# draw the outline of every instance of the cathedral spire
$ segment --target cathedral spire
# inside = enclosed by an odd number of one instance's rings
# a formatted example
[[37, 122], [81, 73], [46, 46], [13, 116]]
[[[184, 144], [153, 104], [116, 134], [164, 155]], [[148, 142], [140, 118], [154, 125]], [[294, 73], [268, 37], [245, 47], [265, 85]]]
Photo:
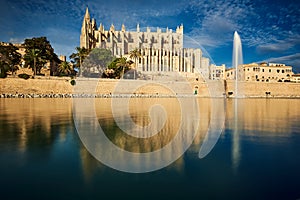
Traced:
[[87, 19], [90, 19], [90, 16], [89, 11], [87, 6], [86, 9], [85, 17], [83, 18]]

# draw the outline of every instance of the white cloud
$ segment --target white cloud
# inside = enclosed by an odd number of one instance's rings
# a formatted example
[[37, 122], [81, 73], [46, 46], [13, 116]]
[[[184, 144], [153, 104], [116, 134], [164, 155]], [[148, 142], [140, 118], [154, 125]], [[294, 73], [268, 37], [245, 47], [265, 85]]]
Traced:
[[219, 47], [231, 44], [234, 31], [238, 31], [241, 36], [243, 44], [249, 47], [258, 46], [258, 52], [275, 52], [284, 51], [294, 47], [298, 40], [295, 35], [291, 35], [288, 33], [298, 33], [300, 28], [299, 19], [298, 4], [288, 3], [284, 6], [282, 4], [274, 3], [269, 6], [260, 6], [259, 2], [255, 1], [243, 1], [233, 0], [227, 1], [223, 0], [219, 1], [201, 1], [195, 0], [190, 2], [192, 8], [198, 17], [198, 27], [194, 27], [194, 28], [190, 35], [196, 38], [204, 45], [208, 47]]
[[287, 55], [279, 57], [274, 57], [266, 59], [261, 61], [257, 61], [257, 63], [264, 62], [270, 62], [281, 63], [285, 64], [290, 65], [293, 67], [293, 71], [300, 73], [300, 53], [294, 53], [296, 54]]
[[19, 43], [19, 44], [24, 42], [24, 38], [10, 38], [9, 40], [9, 44], [10, 43], [16, 44], [14, 43]]
[[243, 29], [241, 21], [246, 20], [248, 16], [253, 16], [253, 10], [250, 4], [246, 0], [244, 4], [240, 4], [235, 0], [229, 1], [216, 1], [218, 2], [210, 1], [201, 2], [199, 1], [191, 1], [190, 5], [197, 14], [198, 18], [198, 27], [194, 27], [194, 28], [190, 34], [198, 40], [204, 45], [210, 47], [217, 47], [227, 45], [232, 41], [234, 31], [239, 31]]
[[256, 49], [258, 53], [263, 54], [278, 52], [281, 53], [281, 52], [285, 52], [300, 44], [300, 34], [293, 34], [289, 32], [287, 32], [285, 33], [286, 37], [284, 39], [280, 40], [274, 40], [274, 43], [264, 43], [262, 44], [257, 46], [257, 49]]
[[152, 26], [150, 19], [156, 19], [158, 20], [164, 17], [175, 16], [181, 13], [187, 5], [186, 1], [182, 0], [176, 1], [170, 0], [160, 1], [162, 0], [142, 1], [114, 0], [110, 1], [105, 1], [101, 2], [97, 1], [88, 3], [92, 16], [98, 20], [98, 23], [101, 22], [105, 24], [105, 26], [109, 26], [113, 23], [117, 27], [121, 27], [121, 24], [125, 24], [129, 28], [134, 28], [138, 22], [141, 26]]

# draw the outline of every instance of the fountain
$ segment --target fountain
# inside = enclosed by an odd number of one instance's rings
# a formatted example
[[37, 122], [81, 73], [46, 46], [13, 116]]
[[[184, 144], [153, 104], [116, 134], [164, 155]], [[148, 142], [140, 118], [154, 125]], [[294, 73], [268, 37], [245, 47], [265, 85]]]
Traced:
[[232, 65], [235, 70], [235, 90], [234, 109], [234, 124], [233, 139], [232, 154], [233, 168], [236, 172], [236, 170], [239, 164], [240, 154], [239, 134], [238, 127], [238, 99], [239, 95], [238, 91], [238, 87], [239, 73], [238, 66], [242, 64], [243, 63], [242, 46], [240, 37], [236, 31], [234, 32], [233, 47]]
[[241, 65], [243, 63], [242, 46], [240, 37], [237, 32], [237, 31], [234, 32], [233, 49], [232, 62], [232, 66], [235, 70], [235, 96], [237, 99], [238, 95], [238, 78], [239, 80], [238, 71], [238, 65]]

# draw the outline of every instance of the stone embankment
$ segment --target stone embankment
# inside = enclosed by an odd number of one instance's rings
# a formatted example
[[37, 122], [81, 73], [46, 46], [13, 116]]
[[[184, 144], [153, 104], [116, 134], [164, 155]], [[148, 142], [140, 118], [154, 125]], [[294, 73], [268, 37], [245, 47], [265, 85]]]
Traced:
[[[187, 97], [195, 96], [200, 97], [216, 97], [220, 98], [229, 97], [235, 97], [235, 85], [234, 81], [207, 81], [189, 80], [184, 82], [182, 81], [165, 81], [125, 80], [103, 79], [76, 79], [76, 85], [72, 87], [70, 78], [62, 78], [52, 77], [50, 78], [38, 78], [25, 80], [18, 78], [12, 78], [0, 79], [0, 98], [88, 98], [92, 97], [97, 98], [126, 98], [130, 97], [135, 98], [154, 98]], [[251, 82], [238, 82], [238, 97], [243, 98], [300, 98], [300, 83], [273, 83]]]
[[0, 98], [166, 98], [185, 97], [190, 97], [195, 95], [171, 95], [161, 94], [0, 94]]

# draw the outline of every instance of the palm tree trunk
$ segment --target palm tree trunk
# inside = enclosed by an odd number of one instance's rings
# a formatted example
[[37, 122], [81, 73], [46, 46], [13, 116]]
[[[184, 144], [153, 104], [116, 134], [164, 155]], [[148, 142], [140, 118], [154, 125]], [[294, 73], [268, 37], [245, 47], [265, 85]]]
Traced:
[[82, 77], [82, 67], [81, 64], [82, 65], [81, 61], [82, 63], [81, 58], [81, 56], [79, 56], [80, 66], [79, 67], [79, 77]]
[[34, 77], [36, 74], [36, 58], [34, 58]]
[[134, 76], [134, 80], [136, 79], [136, 75], [135, 72], [136, 74], [137, 62], [136, 63], [137, 59], [135, 58], [135, 63]]

